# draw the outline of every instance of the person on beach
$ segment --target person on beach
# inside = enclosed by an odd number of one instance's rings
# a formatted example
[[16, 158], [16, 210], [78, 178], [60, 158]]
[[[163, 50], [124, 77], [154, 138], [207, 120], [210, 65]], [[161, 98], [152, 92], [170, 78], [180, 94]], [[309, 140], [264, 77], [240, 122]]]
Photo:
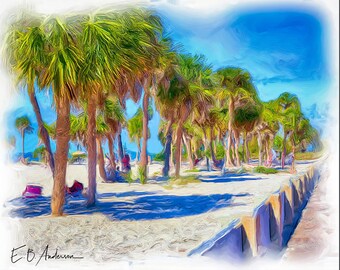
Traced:
[[128, 154], [125, 154], [122, 160], [122, 164], [123, 166], [122, 170], [123, 172], [127, 172], [130, 171], [131, 168], [130, 163], [130, 158]]

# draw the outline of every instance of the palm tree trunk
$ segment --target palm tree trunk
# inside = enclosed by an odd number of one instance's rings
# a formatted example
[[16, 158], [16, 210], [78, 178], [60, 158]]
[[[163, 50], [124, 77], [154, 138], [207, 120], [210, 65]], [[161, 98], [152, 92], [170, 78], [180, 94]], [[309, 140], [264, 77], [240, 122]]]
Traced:
[[209, 142], [207, 138], [205, 130], [203, 128], [204, 140], [204, 148], [206, 155], [205, 153], [206, 159], [206, 161], [207, 171], [211, 171], [210, 163], [209, 160], [209, 156], [207, 154], [209, 147]]
[[28, 93], [29, 95], [30, 101], [33, 107], [34, 112], [38, 123], [39, 133], [44, 144], [47, 152], [48, 158], [47, 156], [48, 164], [52, 172], [53, 177], [54, 176], [55, 170], [55, 164], [54, 159], [51, 148], [50, 139], [49, 135], [44, 125], [44, 123], [41, 114], [40, 108], [36, 98], [33, 86], [30, 86]]
[[226, 165], [230, 167], [231, 165], [232, 167], [232, 158], [231, 154], [232, 155], [231, 151], [232, 147], [232, 130], [229, 130], [228, 135], [228, 137], [226, 149], [227, 150], [226, 153]]
[[166, 135], [166, 140], [164, 154], [164, 166], [162, 172], [162, 173], [164, 177], [168, 177], [169, 175], [170, 164], [170, 160], [172, 157], [171, 144], [172, 146], [172, 128], [170, 127]]
[[216, 161], [215, 150], [217, 149], [214, 149], [213, 144], [213, 129], [211, 126], [210, 131], [210, 139], [209, 143], [211, 154], [212, 161], [215, 163], [217, 160]]
[[191, 141], [186, 139], [185, 135], [183, 135], [183, 141], [186, 148], [187, 149], [187, 153], [189, 162], [189, 167], [190, 169], [194, 169], [194, 162], [192, 154], [191, 143]]
[[25, 132], [25, 128], [23, 128], [21, 132], [22, 140], [22, 159], [24, 162], [25, 157], [24, 159], [24, 152], [25, 152], [24, 148], [24, 144]]
[[266, 156], [267, 164], [270, 164], [271, 163], [270, 158], [270, 151], [269, 140], [269, 136], [266, 140], [265, 151], [266, 149]]
[[246, 139], [245, 141], [246, 136], [246, 132], [243, 132], [242, 137], [243, 138], [242, 151], [243, 152], [242, 159], [243, 162], [246, 163], [246, 147], [245, 143]]
[[98, 162], [99, 170], [99, 174], [101, 178], [105, 181], [107, 181], [107, 177], [105, 169], [105, 162], [103, 152], [103, 150], [100, 138], [97, 138], [96, 140], [97, 146]]
[[245, 136], [245, 140], [244, 144], [245, 142], [245, 146], [246, 160], [247, 164], [249, 164], [250, 160], [250, 154], [248, 142], [249, 142], [248, 139], [248, 135], [246, 131]]
[[70, 105], [68, 101], [64, 102], [61, 100], [56, 100], [56, 111], [57, 115], [56, 126], [56, 142], [55, 165], [55, 171], [51, 203], [52, 216], [61, 216], [63, 213], [63, 207], [65, 199], [65, 191], [66, 175], [68, 155], [69, 148], [70, 116]]
[[285, 165], [286, 149], [286, 144], [287, 136], [287, 132], [284, 131], [283, 144], [283, 149], [281, 157], [281, 167], [283, 170]]
[[136, 165], [140, 157], [141, 152], [141, 148], [140, 139], [138, 139], [137, 146], [137, 150], [136, 161]]
[[231, 143], [232, 157], [231, 161], [232, 163], [234, 167], [235, 165], [236, 156], [235, 145], [235, 134], [233, 129], [232, 136], [232, 145]]
[[258, 131], [257, 134], [258, 135], [257, 138], [259, 150], [259, 155], [258, 153], [259, 157], [258, 157], [259, 159], [259, 166], [263, 165], [262, 164], [262, 140], [260, 131]]
[[112, 136], [109, 134], [107, 137], [108, 141], [108, 144], [110, 156], [110, 162], [111, 166], [115, 171], [116, 169], [116, 164], [114, 151], [113, 146], [114, 144]]
[[295, 166], [295, 145], [296, 144], [292, 143], [292, 160], [291, 169], [291, 173], [296, 173]]
[[182, 148], [181, 150], [181, 145], [183, 130], [183, 125], [182, 121], [179, 121], [177, 129], [176, 139], [176, 143], [175, 160], [175, 176], [176, 178], [180, 177], [181, 156]]
[[[211, 168], [209, 156], [206, 154], [206, 162], [207, 170], [207, 171], [211, 171]], [[208, 153], [207, 152], [209, 148], [209, 141], [206, 139], [205, 138], [204, 144], [204, 148], [206, 153]]]
[[174, 146], [172, 142], [171, 143], [170, 159], [170, 167], [174, 168], [175, 167], [174, 154]]
[[232, 136], [233, 126], [232, 124], [234, 120], [234, 110], [235, 104], [234, 106], [234, 101], [233, 97], [230, 97], [229, 104], [229, 114], [228, 131], [229, 131], [228, 138], [228, 149], [226, 154], [227, 158], [227, 162], [226, 160], [227, 166], [231, 166], [233, 165], [231, 153], [230, 149], [232, 149]]
[[223, 139], [222, 138], [222, 143], [225, 150], [225, 153], [223, 165], [221, 170], [221, 174], [224, 175], [226, 173], [227, 161], [227, 154], [230, 150], [229, 151], [228, 143], [226, 143], [227, 138], [225, 137], [229, 137], [229, 133], [227, 136], [227, 133]]
[[148, 112], [149, 102], [149, 94], [145, 91], [143, 99], [143, 127], [142, 136], [143, 134], [142, 143], [142, 148], [140, 166], [142, 167], [143, 171], [145, 174], [145, 178], [146, 178], [148, 159], [147, 154], [147, 150], [148, 130], [148, 126], [149, 116]]
[[121, 168], [122, 168], [122, 160], [124, 156], [124, 152], [122, 143], [121, 132], [121, 128], [118, 133], [118, 137], [117, 135], [118, 141], [118, 155]]
[[238, 167], [241, 166], [239, 154], [238, 150], [239, 146], [240, 139], [239, 136], [239, 131], [235, 129], [234, 131], [235, 139], [235, 152], [236, 160], [236, 164]]
[[92, 94], [88, 99], [88, 105], [87, 109], [88, 119], [87, 135], [88, 159], [88, 178], [87, 207], [95, 205], [96, 189], [96, 166], [97, 162], [96, 135], [96, 95]]

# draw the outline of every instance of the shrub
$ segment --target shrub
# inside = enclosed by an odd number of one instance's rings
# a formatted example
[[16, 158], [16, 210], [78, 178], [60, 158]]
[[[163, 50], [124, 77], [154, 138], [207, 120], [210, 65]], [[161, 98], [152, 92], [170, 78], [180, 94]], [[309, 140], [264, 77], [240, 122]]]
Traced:
[[225, 155], [225, 150], [222, 144], [223, 143], [217, 143], [216, 146], [216, 158], [217, 160], [221, 160], [224, 159]]
[[164, 151], [161, 151], [161, 152], [155, 155], [153, 159], [155, 161], [164, 161], [165, 160]]
[[259, 167], [254, 168], [254, 172], [256, 173], [271, 174], [276, 174], [278, 171], [277, 170], [273, 168], [269, 168], [261, 166], [257, 166]]
[[196, 168], [192, 169], [190, 169], [183, 171], [186, 172], [200, 172], [200, 170]]
[[134, 179], [133, 179], [132, 175], [132, 171], [130, 170], [124, 175], [124, 179], [130, 184], [136, 180]]
[[296, 160], [311, 160], [320, 158], [323, 154], [322, 152], [297, 152], [299, 153], [295, 153], [295, 156]]
[[175, 184], [176, 185], [186, 185], [190, 183], [201, 183], [201, 182], [196, 176], [192, 175], [188, 176], [182, 176], [178, 178], [175, 177], [171, 177], [169, 181], [170, 186], [171, 185]]
[[141, 183], [142, 184], [146, 184], [147, 180], [147, 177], [145, 177], [146, 173], [146, 168], [142, 167], [138, 167], [138, 177]]

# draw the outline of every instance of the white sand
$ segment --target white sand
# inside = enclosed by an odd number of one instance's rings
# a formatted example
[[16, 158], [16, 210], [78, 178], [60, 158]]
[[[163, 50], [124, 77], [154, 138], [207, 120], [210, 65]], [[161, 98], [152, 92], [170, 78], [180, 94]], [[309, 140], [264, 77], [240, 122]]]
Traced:
[[[123, 183], [102, 183], [98, 177], [98, 193], [117, 193], [130, 191], [147, 192], [180, 196], [196, 194], [204, 195], [215, 194], [224, 194], [229, 193], [235, 195], [249, 193], [248, 196], [232, 196], [232, 206], [224, 207], [216, 210], [197, 215], [178, 218], [136, 221], [113, 221], [102, 214], [82, 215], [76, 215], [54, 218], [48, 216], [20, 219], [9, 218], [12, 225], [16, 223], [17, 241], [18, 245], [24, 243], [36, 250], [40, 250], [48, 244], [53, 248], [57, 247], [62, 251], [83, 256], [88, 259], [99, 262], [106, 261], [118, 261], [136, 259], [143, 259], [154, 256], [184, 256], [191, 250], [213, 236], [232, 221], [245, 215], [251, 215], [255, 207], [276, 191], [284, 184], [288, 184], [292, 175], [288, 173], [280, 173], [272, 175], [264, 175], [260, 174], [243, 176], [239, 177], [260, 177], [260, 180], [237, 181], [217, 183], [206, 182], [189, 184], [185, 186], [178, 186], [171, 189], [165, 189], [160, 183], [156, 183], [143, 185], [136, 183], [130, 185]], [[21, 184], [17, 185], [18, 192], [15, 196], [19, 196], [27, 183], [34, 183], [42, 185], [44, 195], [50, 195], [52, 190], [52, 177], [47, 168], [38, 165], [26, 166], [16, 164], [12, 167], [16, 172]], [[71, 185], [75, 178], [86, 185], [87, 180], [86, 165], [69, 165], [67, 175], [67, 184]], [[311, 164], [297, 164], [298, 174], [305, 173]], [[148, 172], [151, 176], [163, 167], [159, 164], [152, 164]], [[210, 172], [190, 173], [201, 175], [203, 180], [220, 172]], [[131, 200], [135, 197], [112, 197], [108, 200], [114, 201]], [[184, 172], [185, 167], [182, 174], [189, 174]]]

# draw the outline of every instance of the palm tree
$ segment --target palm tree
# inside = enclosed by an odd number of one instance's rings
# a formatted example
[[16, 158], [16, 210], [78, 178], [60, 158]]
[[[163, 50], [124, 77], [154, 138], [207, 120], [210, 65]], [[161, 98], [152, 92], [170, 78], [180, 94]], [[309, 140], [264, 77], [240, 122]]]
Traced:
[[[237, 102], [235, 107], [234, 116], [234, 134], [236, 134], [235, 139], [235, 149], [237, 154], [238, 154], [239, 143], [240, 139], [240, 134], [242, 133], [244, 134], [243, 138], [243, 142], [246, 154], [246, 161], [249, 162], [249, 154], [247, 138], [248, 134], [255, 131], [254, 129], [258, 126], [261, 121], [262, 114], [263, 110], [263, 106], [256, 94], [249, 98], [245, 97]], [[236, 154], [237, 164], [241, 164], [238, 155]], [[260, 153], [259, 154], [259, 164], [261, 165], [262, 161]], [[261, 134], [257, 131], [258, 138], [261, 139]], [[259, 147], [259, 152], [263, 150]]]
[[[95, 164], [96, 166], [95, 128], [96, 110], [98, 103], [105, 91], [116, 93], [120, 100], [125, 100], [128, 89], [131, 96], [137, 96], [134, 94], [140, 92], [140, 86], [143, 85], [146, 91], [144, 95], [144, 106], [148, 101], [148, 90], [151, 82], [150, 69], [153, 69], [151, 64], [155, 61], [154, 57], [156, 46], [152, 46], [157, 38], [156, 32], [161, 28], [157, 17], [148, 12], [141, 10], [136, 10], [132, 11], [127, 11], [121, 14], [114, 12], [97, 13], [91, 16], [86, 16], [82, 23], [82, 47], [84, 54], [84, 60], [81, 72], [81, 81], [84, 96], [87, 101], [87, 114], [89, 118], [89, 122], [87, 135], [88, 149], [88, 173], [89, 185], [87, 206], [95, 204], [96, 185], [95, 181], [96, 177]], [[142, 161], [146, 165], [145, 161], [142, 153]], [[94, 65], [97, 69], [92, 69]], [[146, 146], [146, 142], [142, 147]]]
[[[228, 67], [217, 70], [216, 77], [218, 82], [218, 86], [220, 90], [219, 97], [221, 99], [229, 99], [228, 112], [229, 116], [228, 129], [228, 140], [226, 156], [227, 157], [226, 164], [228, 167], [233, 165], [233, 159], [231, 155], [231, 147], [233, 147], [232, 139], [234, 134], [234, 136], [237, 143], [239, 140], [238, 132], [235, 133], [235, 107], [238, 102], [246, 98], [255, 98], [257, 94], [255, 88], [252, 83], [251, 75], [246, 71], [240, 68]], [[234, 148], [236, 159], [236, 163], [235, 165], [240, 166], [240, 161], [238, 151], [239, 150]]]
[[263, 165], [262, 164], [262, 143], [264, 141], [267, 159], [268, 161], [270, 157], [270, 150], [274, 144], [274, 139], [280, 127], [279, 123], [279, 119], [277, 114], [275, 110], [276, 104], [276, 100], [271, 100], [273, 101], [263, 102], [263, 111], [261, 115], [261, 120], [259, 124], [255, 128], [258, 138], [259, 144], [259, 166]]
[[276, 111], [278, 114], [279, 120], [283, 128], [283, 151], [281, 157], [281, 166], [283, 170], [285, 164], [286, 150], [286, 143], [288, 138], [291, 134], [296, 126], [297, 120], [301, 115], [300, 103], [296, 95], [287, 92], [283, 92], [278, 98], [275, 103], [276, 107]]
[[107, 181], [107, 176], [105, 168], [104, 152], [103, 151], [102, 143], [107, 134], [110, 132], [110, 128], [104, 120], [104, 116], [100, 114], [97, 118], [96, 127], [97, 135], [96, 139], [98, 160], [99, 172], [100, 177], [105, 181]]
[[114, 60], [111, 56], [113, 47], [117, 45], [113, 38], [117, 33], [117, 31], [112, 31], [111, 20], [108, 18], [99, 14], [85, 16], [85, 18], [81, 23], [82, 27], [81, 46], [84, 57], [81, 67], [81, 71], [80, 75], [83, 94], [83, 97], [86, 102], [86, 111], [88, 123], [86, 137], [88, 157], [88, 179], [87, 202], [87, 206], [91, 206], [95, 204], [96, 196], [96, 164], [97, 166], [96, 120], [97, 108], [104, 88], [110, 84], [111, 76], [115, 64]]
[[208, 76], [211, 72], [210, 67], [206, 63], [204, 56], [178, 55], [178, 68], [168, 74], [171, 75], [168, 86], [165, 84], [160, 87], [157, 95], [161, 103], [167, 104], [166, 108], [171, 108], [171, 114], [167, 114], [168, 119], [172, 121], [177, 120], [176, 122], [177, 126], [175, 135], [176, 139], [175, 146], [175, 158], [176, 162], [175, 167], [175, 176], [179, 177], [180, 172], [182, 143], [184, 122], [187, 120], [193, 109], [200, 111], [202, 116], [204, 116], [207, 109], [207, 104], [211, 103], [212, 97], [210, 93], [206, 88], [208, 85]]
[[[209, 172], [211, 168], [210, 158], [214, 164], [217, 162], [213, 146], [213, 141], [216, 135], [215, 134], [216, 126], [218, 122], [218, 107], [217, 100], [213, 99], [211, 103], [207, 104], [208, 110], [204, 117], [202, 117], [202, 113], [200, 111], [196, 111], [193, 115], [192, 119], [193, 123], [197, 125], [200, 131], [199, 133], [203, 135], [201, 137], [203, 140], [203, 145], [204, 145], [207, 168]], [[214, 95], [212, 91], [213, 97]]]
[[18, 117], [15, 121], [15, 125], [19, 132], [20, 132], [22, 139], [22, 158], [24, 161], [24, 157], [25, 149], [24, 151], [25, 139], [24, 141], [26, 132], [27, 133], [31, 133], [33, 132], [33, 128], [29, 119], [27, 116], [21, 116], [23, 117]]
[[63, 207], [65, 199], [65, 181], [67, 165], [70, 134], [70, 107], [71, 103], [76, 102], [78, 95], [77, 80], [77, 76], [82, 59], [82, 55], [79, 49], [77, 37], [79, 36], [78, 29], [74, 23], [74, 20], [68, 20], [68, 18], [56, 17], [50, 17], [44, 25], [45, 34], [47, 43], [45, 47], [46, 52], [46, 61], [39, 77], [39, 82], [42, 87], [51, 87], [53, 94], [57, 116], [56, 125], [56, 143], [54, 183], [52, 192], [51, 207], [53, 216], [59, 216], [63, 214]]
[[184, 145], [185, 145], [189, 163], [189, 167], [190, 169], [194, 169], [195, 166], [194, 161], [193, 152], [192, 141], [193, 137], [199, 133], [200, 131], [196, 126], [191, 123], [191, 121], [186, 121], [183, 128], [183, 141]]
[[294, 123], [294, 125], [292, 133], [290, 136], [290, 138], [292, 146], [292, 150], [293, 158], [291, 166], [291, 170], [294, 174], [296, 172], [295, 167], [295, 152], [300, 146], [301, 148], [303, 143], [306, 143], [304, 144], [312, 143], [319, 140], [318, 133], [312, 126], [307, 118], [302, 114], [298, 117]]
[[46, 162], [47, 164], [46, 159], [47, 161], [46, 156], [46, 152], [47, 154], [46, 147], [44, 146], [40, 146], [33, 151], [33, 156], [34, 158], [38, 158], [39, 160], [40, 161], [44, 159], [45, 160], [45, 164]]
[[[122, 126], [126, 121], [123, 108], [120, 103], [117, 97], [111, 95], [105, 98], [103, 109], [102, 107], [105, 121], [109, 127], [110, 131], [106, 135], [108, 142], [110, 157], [110, 161], [112, 169], [116, 169], [116, 163], [114, 151], [114, 138], [118, 133], [118, 140], [121, 136], [121, 132]], [[118, 145], [122, 152], [121, 142], [118, 141]], [[124, 154], [120, 153], [119, 152], [120, 162]]]
[[[130, 141], [136, 143], [137, 147], [136, 157], [136, 161], [138, 161], [138, 157], [141, 152], [141, 147], [140, 143], [143, 136], [143, 110], [139, 107], [137, 111], [133, 117], [128, 120], [127, 125], [127, 130], [129, 135]], [[150, 130], [148, 130], [149, 136], [147, 137], [150, 137]], [[152, 111], [152, 107], [149, 106], [151, 109]], [[149, 116], [151, 115], [149, 112]]]
[[143, 125], [142, 122], [142, 115], [143, 113], [141, 108], [139, 108], [136, 113], [132, 118], [128, 120], [127, 129], [129, 135], [130, 141], [136, 143], [137, 147], [136, 156], [136, 162], [138, 161], [138, 157], [140, 152], [141, 152], [141, 147], [140, 143], [142, 136]]
[[[100, 177], [105, 181], [107, 180], [107, 177], [105, 169], [105, 163], [103, 150], [102, 143], [110, 132], [110, 129], [107, 123], [105, 122], [103, 114], [99, 114], [96, 119], [96, 137], [97, 157], [99, 172]], [[80, 142], [87, 148], [87, 134], [88, 118], [84, 111], [86, 111], [86, 105], [87, 104], [83, 104], [85, 110], [76, 115], [71, 114], [70, 119], [71, 127], [70, 131], [71, 139]]]
[[41, 72], [44, 65], [46, 54], [45, 48], [46, 44], [46, 40], [45, 34], [41, 25], [41, 19], [33, 15], [29, 15], [25, 14], [22, 19], [11, 25], [6, 40], [6, 59], [10, 69], [15, 73], [18, 83], [27, 86], [27, 92], [35, 114], [38, 125], [38, 132], [46, 148], [48, 163], [53, 175], [55, 169], [54, 158], [52, 153], [49, 135], [44, 125], [39, 105], [35, 93], [35, 83], [37, 78]]
[[[148, 123], [151, 119], [149, 113], [149, 109], [151, 98], [157, 96], [157, 88], [164, 75], [164, 71], [169, 63], [169, 57], [168, 53], [170, 50], [169, 43], [162, 38], [158, 38], [151, 37], [152, 50], [149, 50], [148, 55], [149, 60], [146, 67], [145, 71], [143, 75], [144, 79], [143, 87], [144, 91], [142, 107], [143, 111], [143, 127], [142, 148], [140, 160], [140, 165], [146, 179], [148, 159], [147, 154], [147, 141], [149, 136], [148, 133]], [[162, 37], [162, 25], [158, 19], [152, 19], [153, 35]]]

